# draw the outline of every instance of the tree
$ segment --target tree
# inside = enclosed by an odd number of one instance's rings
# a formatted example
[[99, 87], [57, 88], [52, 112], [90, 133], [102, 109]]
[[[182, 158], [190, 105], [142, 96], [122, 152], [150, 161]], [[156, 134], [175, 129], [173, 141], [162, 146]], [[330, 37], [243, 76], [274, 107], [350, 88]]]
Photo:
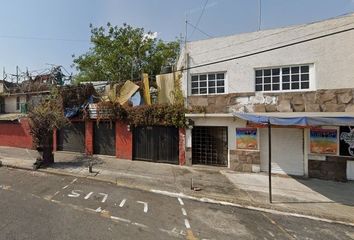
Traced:
[[124, 23], [122, 27], [113, 26], [108, 22], [107, 28], [101, 27], [94, 27], [90, 24], [91, 32], [91, 41], [93, 45], [88, 52], [78, 57], [73, 60], [74, 64], [79, 72], [76, 77], [76, 82], [87, 81], [100, 81], [107, 80], [113, 82], [121, 82], [133, 78], [139, 78], [142, 72], [148, 73], [150, 75], [155, 75], [160, 73], [161, 67], [166, 66], [170, 66], [175, 64], [179, 54], [179, 41], [174, 41], [165, 43], [161, 39], [157, 39], [152, 32], [145, 33], [144, 28], [135, 28]]
[[[62, 99], [57, 88], [58, 87], [54, 87], [50, 95], [42, 98], [42, 99], [38, 105], [32, 109], [30, 111], [28, 116], [30, 125], [30, 132], [33, 138], [33, 141], [35, 146], [39, 152], [42, 152], [41, 164], [47, 165], [54, 162], [53, 151], [53, 135], [54, 129], [59, 129], [68, 123], [67, 119], [64, 115]], [[37, 167], [39, 167], [37, 163]]]

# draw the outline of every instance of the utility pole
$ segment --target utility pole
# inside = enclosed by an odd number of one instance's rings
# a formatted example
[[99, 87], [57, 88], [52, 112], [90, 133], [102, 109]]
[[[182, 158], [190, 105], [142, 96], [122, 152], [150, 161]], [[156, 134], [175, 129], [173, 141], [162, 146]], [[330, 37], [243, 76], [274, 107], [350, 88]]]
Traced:
[[[188, 68], [188, 61], [187, 44], [188, 25], [188, 16], [186, 12], [185, 19], [185, 31], [184, 48], [184, 57], [185, 63], [184, 65], [187, 70]], [[188, 70], [185, 72], [185, 76], [187, 80], [187, 92], [185, 104], [187, 108], [188, 106], [188, 90], [189, 92]], [[183, 70], [182, 68], [182, 72], [183, 73]], [[182, 74], [182, 76], [184, 75]]]
[[262, 19], [262, 0], [258, 0], [258, 31], [262, 30], [261, 29]]
[[17, 83], [16, 81], [17, 85], [19, 81], [19, 71], [18, 73], [19, 69], [17, 65], [16, 67], [16, 77]]
[[184, 40], [185, 46], [186, 49], [187, 38], [188, 30], [188, 22], [187, 18], [188, 16], [186, 12], [185, 21], [185, 40], [184, 38], [185, 42]]

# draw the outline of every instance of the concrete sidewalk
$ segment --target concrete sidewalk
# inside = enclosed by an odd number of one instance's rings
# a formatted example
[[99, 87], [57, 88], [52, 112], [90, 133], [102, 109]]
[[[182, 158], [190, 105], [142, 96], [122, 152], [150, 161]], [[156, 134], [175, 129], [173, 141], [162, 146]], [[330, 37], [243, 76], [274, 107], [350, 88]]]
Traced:
[[[106, 156], [93, 156], [89, 157], [81, 154], [64, 152], [55, 152], [55, 164], [39, 171], [51, 172], [57, 174], [66, 174], [111, 182], [121, 186], [146, 190], [155, 190], [178, 193], [200, 198], [206, 198], [234, 203], [246, 206], [251, 206], [319, 217], [334, 220], [354, 223], [354, 182], [343, 183], [313, 179], [301, 179], [278, 176], [273, 176], [273, 205], [268, 202], [268, 177], [264, 174], [253, 174], [239, 173], [223, 168], [196, 166], [191, 167], [136, 161], [122, 160]], [[4, 147], [0, 147], [0, 160], [5, 166], [30, 169], [37, 156], [36, 152], [32, 150]], [[89, 173], [88, 166], [91, 161], [94, 173]], [[197, 187], [199, 191], [191, 190], [191, 184], [193, 180], [193, 187]]]

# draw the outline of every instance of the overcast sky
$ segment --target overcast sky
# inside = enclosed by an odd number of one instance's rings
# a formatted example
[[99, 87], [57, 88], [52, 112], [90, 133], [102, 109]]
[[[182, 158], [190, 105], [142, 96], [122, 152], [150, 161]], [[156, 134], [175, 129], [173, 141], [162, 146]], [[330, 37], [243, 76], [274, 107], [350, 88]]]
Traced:
[[[200, 17], [198, 26], [202, 31], [211, 36], [215, 37], [247, 32], [256, 31], [258, 27], [258, 0], [208, 0], [204, 13], [200, 19], [205, 0], [1, 0], [0, 29], [0, 68], [5, 67], [7, 73], [14, 73], [17, 64], [23, 72], [27, 66], [30, 71], [48, 68], [50, 64], [62, 65], [70, 71], [75, 71], [69, 67], [72, 63], [72, 54], [79, 55], [87, 51], [90, 46], [89, 40], [90, 34], [89, 24], [91, 23], [96, 26], [104, 25], [108, 22], [119, 26], [125, 22], [134, 26], [141, 27], [157, 33], [158, 37], [168, 41], [175, 39], [185, 32], [185, 18], [195, 26]], [[262, 0], [262, 29], [266, 29], [321, 20], [345, 14], [354, 11], [354, 0]], [[189, 25], [188, 30], [189, 41], [207, 38], [205, 35], [196, 30], [192, 36], [193, 28]], [[0, 71], [0, 80], [3, 75]]]

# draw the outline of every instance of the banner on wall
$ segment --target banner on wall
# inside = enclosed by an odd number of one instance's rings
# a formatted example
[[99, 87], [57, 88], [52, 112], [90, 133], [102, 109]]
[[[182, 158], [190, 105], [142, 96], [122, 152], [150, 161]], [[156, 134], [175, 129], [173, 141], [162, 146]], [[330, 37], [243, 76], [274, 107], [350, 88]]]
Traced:
[[237, 149], [241, 149], [256, 150], [258, 149], [257, 140], [257, 128], [237, 128], [236, 131], [236, 145]]
[[338, 148], [338, 142], [337, 129], [311, 129], [310, 132], [310, 152], [316, 154], [337, 154]]
[[341, 126], [340, 129], [340, 155], [345, 156], [350, 156], [354, 157], [354, 126]]

